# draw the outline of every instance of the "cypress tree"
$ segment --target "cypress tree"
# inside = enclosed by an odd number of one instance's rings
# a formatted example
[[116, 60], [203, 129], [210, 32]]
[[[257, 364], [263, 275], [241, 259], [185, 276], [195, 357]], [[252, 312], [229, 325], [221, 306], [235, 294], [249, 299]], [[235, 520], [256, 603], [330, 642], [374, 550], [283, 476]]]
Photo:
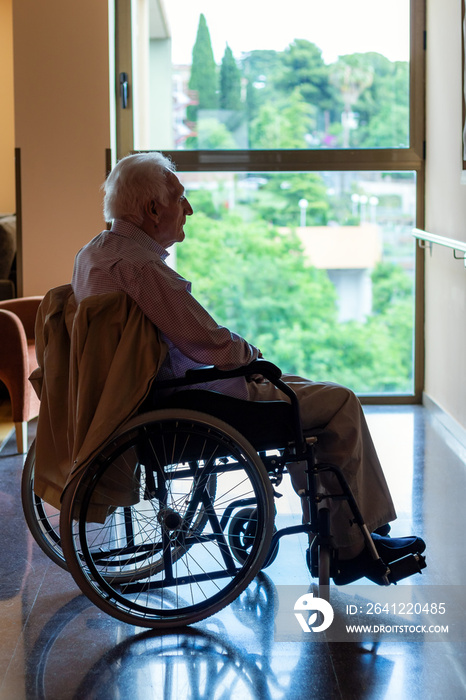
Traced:
[[220, 108], [227, 110], [239, 110], [242, 108], [241, 101], [241, 75], [235, 60], [231, 49], [227, 43], [220, 70]]
[[192, 60], [191, 73], [189, 83], [189, 89], [197, 92], [198, 96], [198, 105], [189, 107], [188, 110], [188, 119], [196, 122], [198, 110], [203, 109], [215, 109], [218, 107], [217, 82], [217, 68], [214, 59], [210, 35], [205, 16], [202, 13], [200, 16], [196, 40], [192, 52]]

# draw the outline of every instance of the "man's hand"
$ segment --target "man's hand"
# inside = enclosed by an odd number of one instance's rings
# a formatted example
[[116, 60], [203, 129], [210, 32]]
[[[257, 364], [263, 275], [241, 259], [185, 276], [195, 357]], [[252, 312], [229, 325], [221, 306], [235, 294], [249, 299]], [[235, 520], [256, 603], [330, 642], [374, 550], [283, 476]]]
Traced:
[[246, 377], [247, 382], [249, 383], [253, 382], [257, 384], [260, 384], [265, 382], [266, 381], [264, 377], [260, 374], [254, 374]]
[[[260, 374], [253, 374], [255, 375], [250, 375], [246, 377], [247, 382], [249, 383], [253, 382], [257, 384], [260, 384], [265, 382], [266, 381], [264, 377]], [[262, 352], [258, 349], [258, 359], [264, 359], [263, 356]]]

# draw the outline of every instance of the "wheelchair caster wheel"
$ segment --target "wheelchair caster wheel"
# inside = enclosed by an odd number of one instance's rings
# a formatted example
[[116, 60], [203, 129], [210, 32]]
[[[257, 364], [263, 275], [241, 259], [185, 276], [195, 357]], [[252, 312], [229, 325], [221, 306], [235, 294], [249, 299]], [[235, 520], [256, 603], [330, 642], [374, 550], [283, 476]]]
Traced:
[[[238, 511], [233, 517], [228, 532], [229, 545], [233, 554], [239, 563], [243, 563], [246, 559], [253, 544], [255, 539], [256, 529], [256, 509], [252, 507], [246, 507]], [[279, 546], [277, 542], [275, 547], [269, 553], [261, 569], [266, 568], [272, 564], [278, 553]], [[277, 527], [273, 526], [273, 533], [277, 532]]]

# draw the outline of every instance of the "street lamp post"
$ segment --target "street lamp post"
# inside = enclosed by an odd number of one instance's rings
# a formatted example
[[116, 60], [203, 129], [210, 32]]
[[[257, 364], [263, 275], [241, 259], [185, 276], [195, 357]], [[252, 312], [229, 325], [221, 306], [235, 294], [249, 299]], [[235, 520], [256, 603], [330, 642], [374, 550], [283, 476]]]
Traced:
[[379, 199], [375, 196], [371, 196], [369, 199], [370, 208], [371, 214], [371, 223], [375, 224], [376, 222], [376, 209], [379, 203]]
[[299, 200], [298, 204], [300, 208], [300, 226], [305, 228], [306, 224], [306, 212], [308, 205], [308, 200], [304, 198], [303, 198]]

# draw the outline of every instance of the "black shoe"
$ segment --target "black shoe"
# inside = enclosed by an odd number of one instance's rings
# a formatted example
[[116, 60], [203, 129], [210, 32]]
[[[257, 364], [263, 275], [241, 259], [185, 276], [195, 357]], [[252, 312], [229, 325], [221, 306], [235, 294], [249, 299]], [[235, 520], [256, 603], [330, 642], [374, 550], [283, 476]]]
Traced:
[[[336, 585], [345, 585], [353, 582], [361, 578], [365, 577], [378, 584], [384, 583], [381, 579], [379, 565], [375, 562], [367, 549], [364, 549], [358, 556], [352, 559], [338, 562], [338, 572], [333, 575], [333, 579]], [[371, 536], [373, 540], [380, 557], [386, 565], [410, 554], [420, 554], [424, 551], [426, 546], [423, 540], [415, 536], [402, 538], [395, 538], [383, 537], [374, 533]]]
[[399, 538], [384, 537], [374, 532], [371, 537], [380, 556], [386, 564], [388, 564], [408, 554], [420, 554], [426, 550], [426, 543], [420, 538], [415, 536], [411, 536]]
[[374, 533], [380, 535], [384, 537], [388, 536], [391, 530], [391, 526], [387, 523], [388, 524], [383, 525], [378, 528], [374, 530]]

